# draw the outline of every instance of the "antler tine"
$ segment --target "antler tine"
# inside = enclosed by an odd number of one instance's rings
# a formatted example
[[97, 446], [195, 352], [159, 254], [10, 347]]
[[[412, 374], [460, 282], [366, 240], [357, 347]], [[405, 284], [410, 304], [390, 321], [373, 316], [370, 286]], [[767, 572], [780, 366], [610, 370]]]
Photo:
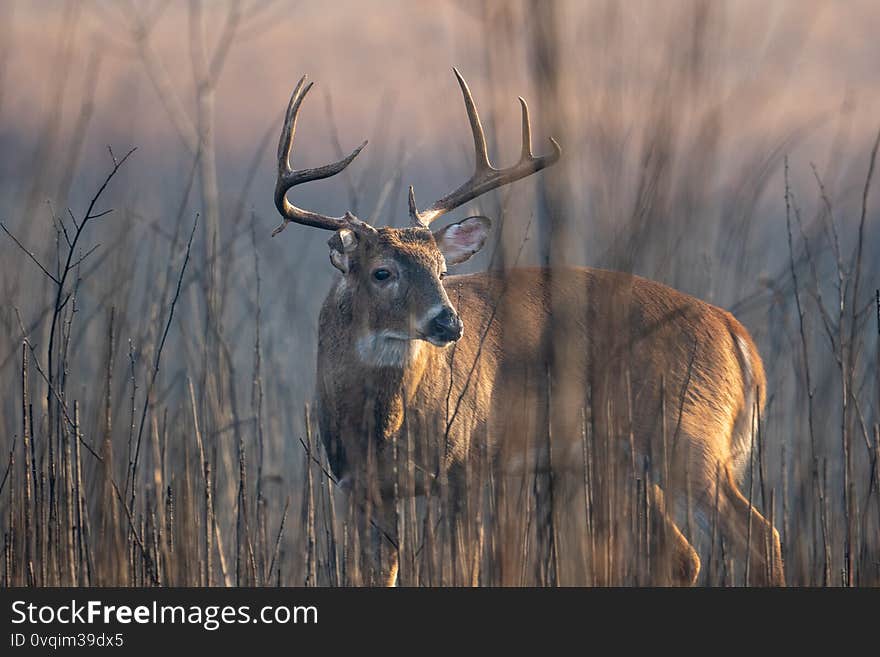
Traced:
[[426, 227], [429, 222], [425, 222], [422, 217], [423, 215], [418, 211], [415, 198], [414, 187], [410, 184], [409, 189], [408, 201], [409, 207], [409, 212], [412, 225], [418, 227]]
[[475, 158], [475, 175], [483, 171], [493, 170], [488, 157], [487, 146], [484, 132], [475, 103], [469, 88], [466, 82], [458, 70], [454, 66], [453, 70], [461, 89], [465, 104], [469, 122], [471, 127], [474, 142]]
[[520, 101], [522, 113], [522, 145], [520, 161], [532, 159], [533, 156], [532, 151], [531, 136], [530, 119], [528, 105], [524, 98], [520, 96], [518, 99]]
[[485, 136], [473, 98], [466, 82], [457, 69], [453, 68], [461, 88], [474, 140], [475, 158], [475, 167], [473, 175], [464, 184], [423, 211], [418, 211], [413, 186], [409, 191], [409, 211], [412, 225], [426, 227], [436, 218], [491, 190], [528, 176], [557, 162], [561, 155], [562, 150], [559, 144], [553, 137], [549, 138], [553, 151], [549, 154], [537, 157], [532, 154], [530, 118], [527, 103], [523, 98], [519, 97], [522, 113], [522, 143], [520, 159], [514, 166], [502, 169], [495, 169], [489, 161]]
[[[278, 160], [279, 176], [283, 175], [288, 176], [292, 171], [290, 164], [290, 154], [292, 147], [297, 117], [300, 105], [304, 96], [303, 89], [308, 77], [304, 75], [298, 82], [291, 96], [286, 112], [281, 135], [278, 146]], [[315, 84], [310, 82], [306, 89], [306, 93]]]
[[286, 194], [292, 187], [307, 182], [327, 178], [337, 174], [346, 168], [366, 145], [366, 140], [346, 157], [336, 162], [320, 167], [298, 170], [293, 170], [290, 161], [298, 114], [301, 105], [314, 83], [306, 84], [307, 76], [303, 76], [293, 91], [287, 110], [278, 146], [278, 172], [275, 193], [275, 204], [285, 220], [272, 232], [273, 236], [281, 232], [290, 221], [305, 225], [334, 231], [344, 228], [371, 228], [348, 211], [341, 217], [334, 217], [299, 208], [288, 201]]

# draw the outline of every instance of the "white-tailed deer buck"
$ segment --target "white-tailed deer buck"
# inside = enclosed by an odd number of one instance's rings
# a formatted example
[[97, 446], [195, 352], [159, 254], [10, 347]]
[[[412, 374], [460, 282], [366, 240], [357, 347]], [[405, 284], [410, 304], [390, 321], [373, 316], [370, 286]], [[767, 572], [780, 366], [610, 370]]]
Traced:
[[480, 195], [540, 171], [558, 161], [562, 149], [551, 137], [552, 153], [538, 157], [532, 155], [528, 107], [522, 98], [522, 153], [518, 164], [499, 170], [490, 164], [482, 126], [467, 84], [456, 70], [473, 136], [476, 168], [468, 182], [427, 208], [419, 211], [410, 186], [408, 228], [374, 228], [348, 212], [337, 218], [298, 208], [286, 198], [293, 186], [338, 174], [355, 159], [363, 145], [340, 161], [319, 168], [292, 170], [290, 156], [299, 108], [312, 85], [302, 78], [292, 95], [280, 139], [275, 203], [284, 220], [273, 235], [292, 222], [332, 231], [329, 260], [340, 272], [321, 309], [318, 333], [317, 396], [320, 431], [333, 473], [369, 510], [388, 536], [395, 537], [396, 449], [406, 442], [416, 482], [410, 493], [427, 494], [440, 476], [459, 492], [469, 463], [482, 459], [501, 476], [531, 470], [583, 473], [582, 439], [585, 412], [594, 431], [628, 437], [636, 453], [665, 475], [647, 479], [644, 498], [653, 516], [660, 518], [672, 554], [667, 571], [677, 583], [694, 584], [701, 566], [697, 554], [675, 524], [672, 504], [687, 497], [702, 518], [713, 518], [732, 555], [755, 583], [784, 584], [779, 535], [736, 485], [750, 456], [755, 420], [763, 408], [766, 382], [761, 359], [748, 332], [730, 313], [660, 284], [632, 275], [588, 268], [526, 269], [447, 277], [447, 268], [465, 262], [483, 246], [491, 225], [486, 217], [471, 217], [432, 232], [430, 222]]

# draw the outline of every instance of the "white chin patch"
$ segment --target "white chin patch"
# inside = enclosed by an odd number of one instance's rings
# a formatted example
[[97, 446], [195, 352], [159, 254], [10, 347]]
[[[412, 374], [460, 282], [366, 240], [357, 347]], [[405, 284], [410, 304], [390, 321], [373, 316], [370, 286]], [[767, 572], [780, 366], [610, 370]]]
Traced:
[[453, 340], [445, 340], [447, 341], [437, 339], [432, 337], [427, 337], [426, 341], [435, 346], [441, 348], [445, 348], [451, 345], [456, 341]]
[[394, 332], [383, 331], [367, 334], [358, 338], [356, 342], [356, 351], [359, 358], [364, 364], [375, 367], [402, 367], [413, 360], [420, 347], [420, 341], [412, 340], [407, 336]]

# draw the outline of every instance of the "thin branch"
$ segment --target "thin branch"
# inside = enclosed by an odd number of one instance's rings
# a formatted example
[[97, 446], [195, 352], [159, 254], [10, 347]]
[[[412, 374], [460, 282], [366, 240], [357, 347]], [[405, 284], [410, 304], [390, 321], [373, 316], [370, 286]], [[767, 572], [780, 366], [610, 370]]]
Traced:
[[[78, 224], [77, 229], [68, 251], [66, 261], [58, 282], [52, 319], [50, 330], [47, 357], [48, 363], [47, 372], [50, 385], [54, 380], [53, 355], [57, 322], [61, 311], [67, 299], [62, 303], [66, 279], [72, 269], [73, 256], [76, 246], [88, 223], [89, 219], [93, 217], [94, 208], [109, 184], [121, 167], [137, 149], [133, 148], [128, 151], [123, 158], [118, 160], [109, 148], [113, 164], [112, 168], [90, 201], [82, 222]], [[51, 421], [51, 393], [47, 400]]]
[[880, 146], [880, 132], [879, 130], [870, 154], [868, 171], [862, 193], [862, 200], [857, 242], [856, 251], [855, 279], [853, 291], [853, 298], [857, 303], [861, 274], [861, 267], [864, 237], [864, 229], [866, 221], [867, 209], [867, 203], [875, 168], [877, 153]]
[[266, 577], [266, 581], [271, 581], [272, 576], [278, 555], [280, 551], [280, 546], [284, 528], [290, 504], [290, 497], [288, 496], [286, 500], [285, 506], [283, 511], [279, 529], [276, 539], [272, 557], [269, 568], [268, 573]]
[[107, 210], [100, 212], [96, 214], [91, 214], [86, 217], [86, 219], [96, 219], [102, 217], [111, 213], [115, 211], [112, 208]]
[[101, 245], [101, 243], [98, 243], [90, 249], [83, 255], [79, 258], [72, 264], [72, 268], [75, 268], [81, 264], [86, 258], [97, 250]]
[[162, 353], [172, 322], [176, 305], [180, 295], [183, 279], [190, 257], [192, 244], [200, 216], [196, 214], [192, 230], [187, 243], [184, 259], [162, 337], [157, 351], [150, 382], [146, 392], [137, 438], [134, 456], [131, 463], [130, 475], [132, 486], [131, 502], [133, 503], [135, 487], [134, 481], [139, 455], [146, 415], [150, 406], [150, 398], [159, 370]]
[[[22, 338], [33, 356], [33, 363], [41, 377], [48, 386], [51, 395], [53, 395], [58, 402], [65, 420], [72, 429], [76, 426], [75, 422], [70, 417], [66, 404], [61, 397], [55, 387], [48, 379], [45, 372], [41, 366], [34, 347], [25, 331], [19, 310], [16, 306], [15, 311], [20, 330], [22, 331]], [[97, 460], [103, 462], [102, 458], [85, 439], [81, 432], [79, 434], [79, 441], [88, 451], [94, 455]]]
[[[63, 232], [67, 243], [68, 247], [72, 246], [66, 227], [62, 217], [58, 216], [58, 221], [61, 226]], [[71, 209], [68, 207], [68, 213], [73, 223], [75, 228], [78, 228], [78, 225], [73, 214]], [[55, 217], [54, 211], [51, 216]]]
[[7, 467], [1, 483], [0, 481], [0, 494], [1, 496], [6, 483], [12, 467], [14, 463], [14, 455], [18, 436], [13, 436]]
[[808, 399], [808, 423], [814, 481], [818, 476], [818, 467], [814, 426], [814, 394], [812, 386], [805, 326], [805, 315], [801, 302], [798, 277], [794, 257], [794, 245], [791, 226], [791, 217], [792, 197], [790, 189], [788, 159], [786, 155], [784, 166], [786, 221], [789, 251], [789, 264], [794, 287], [794, 293], [798, 315], [805, 380], [806, 391]]
[[58, 279], [43, 266], [36, 257], [34, 253], [28, 250], [6, 227], [1, 221], [0, 223], [0, 227], [15, 243], [25, 254], [29, 256], [34, 263], [39, 267], [41, 271], [53, 281], [56, 285], [60, 285], [62, 283]]
[[[112, 478], [108, 478], [111, 485], [121, 506], [122, 506], [126, 514], [130, 529], [136, 541], [142, 557], [147, 565], [152, 564], [152, 560], [142, 540], [132, 517], [131, 512], [125, 505], [120, 491], [117, 484]], [[159, 583], [153, 567], [147, 567], [154, 584], [158, 585]]]

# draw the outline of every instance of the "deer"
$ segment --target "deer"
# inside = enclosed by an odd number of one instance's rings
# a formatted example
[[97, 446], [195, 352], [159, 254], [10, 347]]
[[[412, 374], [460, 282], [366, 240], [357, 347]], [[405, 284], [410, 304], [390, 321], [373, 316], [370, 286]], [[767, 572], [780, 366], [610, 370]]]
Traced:
[[[676, 523], [674, 511], [687, 494], [702, 517], [713, 517], [729, 549], [750, 574], [749, 584], [785, 585], [779, 533], [740, 489], [745, 464], [750, 462], [755, 426], [766, 401], [766, 379], [762, 361], [751, 335], [729, 312], [657, 282], [626, 273], [585, 267], [523, 268], [449, 276], [447, 270], [463, 263], [483, 248], [491, 231], [491, 219], [475, 215], [432, 231], [432, 222], [483, 194], [540, 172], [559, 161], [563, 148], [551, 137], [549, 154], [533, 155], [529, 107], [521, 96], [522, 151], [517, 164], [497, 169], [490, 161], [483, 127], [469, 85], [455, 68], [473, 139], [475, 168], [467, 182], [423, 210], [409, 186], [407, 226], [375, 228], [349, 211], [335, 217], [298, 207], [287, 196], [295, 186], [336, 175], [348, 167], [366, 145], [366, 141], [341, 160], [321, 167], [293, 170], [291, 156], [299, 109], [313, 84], [304, 75], [291, 95], [279, 140], [275, 204], [283, 219], [273, 236], [293, 223], [329, 231], [329, 260], [338, 272], [319, 313], [315, 402], [318, 427], [329, 467], [343, 489], [358, 499], [392, 543], [396, 541], [395, 502], [403, 492], [396, 484], [396, 454], [405, 430], [417, 429], [424, 438], [410, 453], [415, 480], [410, 495], [431, 495], [439, 477], [460, 497], [466, 469], [479, 458], [501, 473], [517, 473], [528, 467], [562, 472], [582, 468], [580, 427], [586, 398], [595, 410], [592, 420], [615, 424], [612, 403], [629, 394], [627, 431], [637, 452], [658, 461], [657, 435], [664, 433], [666, 470], [687, 474], [653, 478], [645, 497], [671, 544], [669, 568], [673, 584], [695, 585], [700, 571], [700, 557]], [[547, 418], [531, 411], [548, 398], [546, 387], [552, 388], [553, 437], [546, 446], [529, 436]], [[398, 576], [398, 559], [393, 555], [386, 582], [394, 586]], [[547, 366], [550, 362], [566, 373], [564, 385]]]

